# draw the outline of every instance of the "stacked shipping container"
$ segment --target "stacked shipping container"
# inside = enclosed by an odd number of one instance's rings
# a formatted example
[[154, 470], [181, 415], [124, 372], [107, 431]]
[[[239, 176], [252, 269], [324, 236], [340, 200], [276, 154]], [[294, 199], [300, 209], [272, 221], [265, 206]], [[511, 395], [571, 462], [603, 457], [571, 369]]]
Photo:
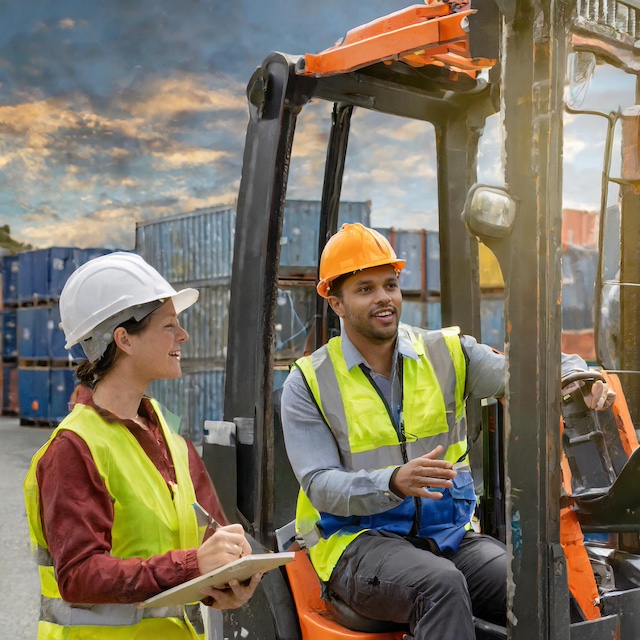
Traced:
[[220, 206], [148, 222], [141, 222], [136, 225], [136, 252], [152, 265], [177, 289], [195, 286], [200, 292], [199, 302], [181, 314], [180, 321], [191, 337], [182, 347], [181, 362], [183, 374], [179, 380], [159, 380], [152, 383], [148, 391], [172, 412], [181, 418], [181, 434], [197, 443], [201, 443], [204, 419], [220, 420], [223, 400], [224, 372], [226, 356], [227, 325], [235, 220], [235, 209], [230, 206]]
[[[178, 289], [193, 285], [200, 290], [200, 301], [182, 315], [181, 321], [191, 338], [184, 346], [182, 358], [183, 377], [178, 381], [155, 381], [148, 390], [171, 410], [183, 417], [183, 434], [197, 442], [201, 440], [203, 421], [222, 419], [228, 314], [235, 214], [233, 206], [211, 208], [177, 216], [138, 224], [136, 232], [136, 251], [152, 264]], [[282, 384], [291, 363], [303, 353], [314, 310], [320, 202], [287, 201], [285, 205], [276, 314], [274, 357], [276, 388]], [[399, 281], [404, 294], [402, 320], [407, 323], [430, 328], [441, 327], [440, 298], [439, 240], [437, 231], [412, 231], [381, 228], [380, 232], [389, 239], [399, 256], [408, 261]], [[594, 250], [566, 246], [563, 259], [564, 292], [562, 309], [564, 328], [573, 332], [578, 324], [593, 332], [593, 290], [597, 255]], [[504, 349], [504, 284], [498, 262], [488, 248], [480, 244], [481, 323], [482, 341], [500, 350]], [[339, 222], [359, 222], [370, 225], [370, 202], [345, 203], [340, 204]], [[582, 356], [591, 357], [592, 353], [583, 352]]]
[[56, 247], [26, 252], [3, 260], [4, 306], [2, 313], [2, 347], [3, 367], [5, 375], [3, 413], [19, 414], [22, 424], [57, 424], [68, 413], [68, 401], [76, 382], [72, 367], [77, 359], [83, 358], [82, 350], [76, 346], [69, 352], [64, 349], [64, 334], [59, 327], [60, 319], [57, 301], [67, 278], [82, 263], [109, 252], [104, 249], [83, 249]]
[[12, 415], [17, 415], [19, 410], [18, 397], [17, 332], [18, 278], [18, 256], [2, 256], [2, 301], [0, 315], [0, 327], [2, 331], [0, 342], [0, 349], [2, 357], [2, 379], [0, 405], [3, 414]]
[[[193, 286], [200, 290], [200, 301], [181, 315], [181, 323], [191, 336], [183, 347], [181, 360], [183, 375], [180, 380], [154, 381], [148, 392], [182, 418], [181, 432], [195, 442], [201, 442], [204, 421], [222, 419], [229, 300], [235, 221], [235, 208], [231, 206], [219, 206], [164, 219], [138, 223], [136, 230], [136, 251], [178, 289]], [[275, 359], [284, 370], [302, 349], [312, 313], [315, 290], [320, 202], [287, 201], [285, 207], [281, 251], [281, 279], [276, 314], [276, 332]], [[339, 224], [349, 221], [369, 224], [370, 203], [340, 203]]]

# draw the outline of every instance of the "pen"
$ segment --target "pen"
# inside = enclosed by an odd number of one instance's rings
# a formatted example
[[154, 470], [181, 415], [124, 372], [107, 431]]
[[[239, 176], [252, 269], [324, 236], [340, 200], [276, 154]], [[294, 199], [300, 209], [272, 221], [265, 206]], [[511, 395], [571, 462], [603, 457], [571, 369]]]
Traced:
[[213, 531], [217, 530], [220, 525], [199, 503], [195, 502], [192, 505], [196, 513], [197, 521], [200, 526], [207, 526]]

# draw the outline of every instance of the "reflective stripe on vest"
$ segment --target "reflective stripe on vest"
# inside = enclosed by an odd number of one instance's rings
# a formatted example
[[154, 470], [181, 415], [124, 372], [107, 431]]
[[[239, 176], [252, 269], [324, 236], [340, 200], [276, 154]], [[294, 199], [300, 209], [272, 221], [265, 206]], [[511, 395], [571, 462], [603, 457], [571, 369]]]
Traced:
[[205, 633], [199, 604], [184, 606], [162, 607], [143, 609], [138, 609], [136, 605], [130, 604], [71, 605], [60, 599], [54, 598], [43, 598], [41, 602], [41, 620], [47, 622], [66, 627], [83, 626], [103, 626], [107, 627], [130, 626], [138, 624], [144, 619], [173, 618], [183, 620], [186, 615], [198, 634]]
[[[195, 500], [195, 493], [189, 472], [187, 444], [183, 439], [168, 428], [157, 402], [151, 400], [152, 405], [159, 419], [159, 427], [174, 464], [177, 483], [172, 489], [173, 495], [168, 491], [166, 482], [128, 429], [120, 423], [108, 423], [91, 408], [78, 404], [53, 433], [50, 439], [34, 456], [25, 481], [25, 494], [31, 539], [39, 566], [42, 591], [42, 622], [63, 625], [74, 636], [71, 626], [105, 626], [105, 632], [98, 637], [110, 638], [107, 627], [134, 625], [147, 618], [172, 618], [185, 619], [185, 608], [179, 607], [180, 613], [163, 609], [145, 614], [135, 609], [135, 605], [70, 605], [61, 598], [40, 520], [40, 498], [36, 475], [37, 465], [55, 436], [62, 430], [73, 431], [85, 441], [114, 505], [114, 519], [111, 533], [112, 541], [111, 555], [121, 558], [149, 557], [177, 549], [186, 549], [199, 546], [206, 528], [198, 526], [192, 505]], [[199, 617], [199, 612], [192, 622], [185, 622], [185, 637], [197, 637], [192, 630]], [[137, 627], [132, 627], [131, 637], [144, 638]]]
[[[401, 324], [398, 330], [411, 341], [419, 360], [403, 358], [403, 409], [408, 459], [421, 456], [440, 444], [445, 450], [444, 458], [454, 463], [458, 476], [451, 491], [445, 491], [442, 501], [422, 500], [422, 517], [419, 534], [433, 538], [442, 549], [457, 547], [471, 516], [475, 500], [467, 455], [466, 425], [464, 411], [464, 387], [466, 367], [457, 328], [440, 331], [424, 331]], [[348, 369], [342, 354], [341, 340], [338, 336], [310, 356], [300, 359], [296, 363], [337, 443], [344, 468], [349, 472], [402, 465], [403, 461], [399, 438], [382, 400], [359, 368]], [[341, 517], [318, 513], [301, 490], [298, 501], [297, 514], [297, 530], [305, 537], [312, 561], [322, 580], [328, 580], [336, 562], [348, 544], [366, 528], [381, 528], [405, 535], [410, 532], [416, 513], [413, 498], [407, 498], [400, 506], [382, 514], [364, 517]], [[447, 508], [452, 515], [441, 515]], [[373, 433], [370, 424], [376, 424]]]

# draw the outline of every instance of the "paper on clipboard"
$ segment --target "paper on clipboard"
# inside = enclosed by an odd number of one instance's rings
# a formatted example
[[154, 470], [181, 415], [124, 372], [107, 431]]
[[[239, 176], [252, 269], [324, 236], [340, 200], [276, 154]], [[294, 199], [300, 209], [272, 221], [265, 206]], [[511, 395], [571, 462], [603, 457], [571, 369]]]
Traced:
[[243, 557], [226, 565], [154, 596], [137, 605], [139, 609], [155, 607], [175, 606], [200, 601], [204, 596], [200, 590], [207, 587], [224, 588], [233, 578], [241, 582], [248, 579], [255, 574], [268, 571], [292, 561], [296, 554], [292, 552], [282, 552], [280, 553], [254, 554]]

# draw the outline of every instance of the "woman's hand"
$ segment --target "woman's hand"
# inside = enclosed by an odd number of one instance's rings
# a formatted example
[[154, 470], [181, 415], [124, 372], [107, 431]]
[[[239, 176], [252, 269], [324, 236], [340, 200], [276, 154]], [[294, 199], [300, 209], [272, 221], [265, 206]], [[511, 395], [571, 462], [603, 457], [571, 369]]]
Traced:
[[209, 605], [216, 609], [235, 609], [244, 605], [252, 596], [262, 577], [263, 573], [258, 573], [253, 575], [248, 584], [240, 584], [237, 579], [232, 579], [229, 584], [229, 589], [206, 588], [201, 591], [204, 595], [213, 599], [213, 603]]
[[245, 536], [243, 528], [239, 523], [220, 527], [197, 549], [197, 560], [200, 573], [204, 574], [223, 566], [243, 556], [251, 555], [251, 548]]

